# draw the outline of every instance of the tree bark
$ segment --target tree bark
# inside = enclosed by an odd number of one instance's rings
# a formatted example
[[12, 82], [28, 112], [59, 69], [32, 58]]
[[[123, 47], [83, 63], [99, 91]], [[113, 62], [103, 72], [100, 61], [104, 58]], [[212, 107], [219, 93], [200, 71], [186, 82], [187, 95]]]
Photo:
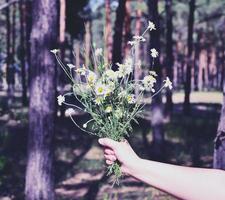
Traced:
[[194, 61], [194, 90], [197, 91], [199, 90], [198, 84], [199, 72], [199, 60], [201, 48], [201, 31], [200, 29], [197, 33], [197, 40], [195, 46]]
[[189, 11], [188, 28], [188, 42], [187, 40], [188, 47], [187, 64], [186, 79], [184, 89], [185, 87], [185, 91], [184, 108], [184, 113], [189, 114], [190, 112], [190, 101], [191, 83], [191, 72], [193, 63], [192, 61], [193, 43], [193, 34], [194, 22], [195, 4], [195, 0], [190, 0], [189, 5]]
[[122, 61], [122, 43], [123, 27], [125, 15], [125, 8], [126, 0], [119, 0], [119, 5], [116, 12], [116, 17], [114, 33], [113, 40], [113, 50], [112, 61], [113, 65], [112, 68], [113, 70], [117, 70], [118, 68], [116, 64], [114, 64], [118, 62], [121, 63]]
[[125, 29], [124, 32], [124, 56], [126, 57], [129, 53], [130, 49], [130, 45], [128, 45], [128, 41], [131, 41], [132, 39], [131, 23], [131, 9], [130, 0], [127, 0], [126, 3], [126, 10], [124, 26], [125, 26], [124, 29]]
[[16, 11], [17, 7], [16, 5], [18, 4], [14, 3], [12, 9], [13, 7], [12, 12], [12, 54], [13, 58], [15, 58], [15, 54], [16, 42]]
[[57, 1], [55, 0], [48, 1], [44, 0], [33, 0], [33, 10], [32, 15], [33, 19], [33, 23], [31, 35], [31, 63], [32, 67], [31, 74], [30, 93], [29, 116], [29, 129], [28, 152], [28, 158], [26, 174], [26, 183], [25, 190], [26, 200], [54, 200], [55, 196], [54, 194], [53, 177], [53, 168], [52, 163], [53, 159], [52, 142], [54, 130], [55, 103], [56, 89], [56, 78], [55, 61], [54, 57], [50, 52], [51, 49], [55, 48], [58, 30], [57, 29]]
[[[151, 122], [152, 126], [153, 140], [152, 147], [153, 159], [162, 160], [164, 159], [164, 154], [163, 156], [164, 148], [164, 144], [165, 138], [164, 140], [163, 119], [164, 119], [163, 112], [163, 108], [161, 94], [158, 94], [154, 99], [153, 97], [152, 106], [151, 104], [152, 110], [152, 118]], [[159, 23], [158, 4], [158, 0], [152, 1], [153, 0], [148, 0], [149, 16], [150, 20], [154, 22], [156, 25], [156, 30], [150, 32], [150, 48], [156, 48], [159, 53], [160, 51], [160, 30]], [[158, 77], [156, 87], [156, 91], [160, 88], [161, 84], [162, 76], [162, 72], [161, 70], [159, 57], [154, 60], [154, 62], [156, 67], [152, 69], [155, 70], [158, 75]], [[152, 63], [152, 57], [150, 57], [150, 63]]]
[[22, 85], [22, 103], [25, 107], [26, 106], [28, 101], [27, 98], [27, 90], [26, 75], [25, 58], [25, 25], [25, 14], [24, 16], [25, 7], [24, 0], [20, 0], [19, 6], [20, 14], [20, 57], [21, 67]]
[[213, 167], [218, 169], [222, 169], [225, 170], [225, 80], [223, 83], [223, 104], [222, 106], [220, 118], [216, 137], [214, 141], [214, 156]]
[[[173, 52], [173, 44], [172, 35], [173, 31], [172, 16], [173, 15], [172, 10], [172, 0], [166, 0], [165, 4], [166, 6], [166, 66], [167, 76], [171, 79], [169, 80], [173, 81], [173, 65], [174, 61]], [[168, 114], [169, 115], [172, 111], [173, 106], [172, 97], [172, 92], [171, 90], [167, 90], [166, 95], [167, 99], [166, 104], [166, 114]]]
[[106, 63], [110, 62], [112, 58], [112, 38], [111, 34], [112, 30], [111, 21], [111, 15], [110, 4], [110, 0], [106, 0], [105, 3], [105, 43], [104, 52], [104, 56]]
[[[7, 67], [7, 71], [9, 71], [11, 56], [12, 56], [11, 53], [11, 30], [10, 15], [10, 7], [6, 7], [6, 27], [7, 31], [6, 29], [7, 33], [7, 58], [6, 63]], [[10, 76], [9, 78], [10, 74], [8, 72], [6, 75], [7, 77], [7, 83], [9, 87], [10, 82], [8, 80], [10, 80]], [[6, 0], [6, 3], [9, 3], [9, 0]]]

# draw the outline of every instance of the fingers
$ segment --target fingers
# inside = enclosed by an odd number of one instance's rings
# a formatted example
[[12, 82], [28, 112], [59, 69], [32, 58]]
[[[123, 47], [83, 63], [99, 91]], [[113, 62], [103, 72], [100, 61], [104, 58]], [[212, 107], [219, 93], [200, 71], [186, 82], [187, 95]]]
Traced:
[[108, 160], [106, 160], [106, 164], [108, 165], [112, 165], [114, 163], [112, 161]]
[[115, 155], [112, 155], [104, 154], [104, 156], [106, 160], [106, 164], [108, 165], [112, 165], [116, 160], [116, 159]]
[[107, 155], [105, 154], [104, 156], [106, 160], [112, 161], [112, 162], [116, 161], [116, 157], [113, 155]]
[[118, 143], [119, 142], [114, 141], [114, 140], [107, 138], [102, 138], [98, 140], [101, 145], [108, 147], [112, 149], [115, 149]]
[[104, 153], [110, 155], [115, 155], [114, 151], [108, 148], [105, 148]]

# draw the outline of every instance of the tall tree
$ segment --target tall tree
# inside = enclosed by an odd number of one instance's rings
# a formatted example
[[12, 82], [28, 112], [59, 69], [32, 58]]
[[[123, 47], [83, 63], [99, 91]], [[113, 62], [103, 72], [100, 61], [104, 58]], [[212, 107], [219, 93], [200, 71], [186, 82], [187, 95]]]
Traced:
[[[224, 124], [225, 120], [225, 81], [223, 81], [223, 103], [222, 107], [221, 112], [219, 123], [217, 131], [217, 134], [214, 143], [214, 158], [213, 167], [218, 169], [222, 169], [225, 170], [225, 122]], [[224, 74], [225, 76], [225, 72], [223, 72]]]
[[[163, 108], [161, 95], [159, 94], [153, 99], [152, 106], [152, 117], [151, 121], [153, 137], [153, 145], [152, 149], [153, 153], [153, 157], [156, 159], [162, 160], [163, 158], [164, 137], [163, 122], [163, 117], [164, 119], [163, 112]], [[159, 21], [158, 4], [158, 0], [148, 0], [149, 18], [152, 21], [156, 24], [156, 30], [150, 32], [150, 48], [154, 48], [158, 50], [160, 53], [160, 25]], [[158, 75], [158, 80], [156, 85], [156, 89], [159, 89], [161, 84], [162, 77], [162, 73], [160, 65], [160, 61], [157, 57], [154, 61], [156, 68], [154, 69]], [[153, 63], [152, 57], [150, 57], [150, 63]]]
[[25, 60], [25, 15], [24, 10], [25, 12], [25, 7], [24, 0], [20, 0], [19, 6], [20, 14], [20, 57], [21, 67], [22, 85], [22, 102], [24, 106], [26, 105], [28, 100], [27, 99], [27, 88], [26, 77]]
[[[167, 76], [171, 79], [169, 80], [173, 80], [173, 60], [174, 62], [173, 53], [173, 40], [172, 33], [173, 35], [173, 30], [172, 15], [173, 17], [172, 8], [172, 0], [166, 0], [165, 4], [166, 6], [166, 68]], [[172, 97], [172, 92], [171, 90], [167, 90], [166, 93], [166, 114], [170, 114], [172, 110], [173, 106]]]
[[[166, 66], [167, 76], [171, 79], [169, 80], [173, 80], [173, 65], [174, 61], [173, 54], [173, 42], [172, 35], [173, 31], [172, 16], [173, 16], [172, 9], [172, 0], [165, 0], [166, 19]], [[171, 113], [173, 105], [172, 98], [172, 92], [171, 90], [167, 90], [166, 97], [167, 97], [166, 106], [166, 114], [167, 114]]]
[[201, 48], [201, 30], [198, 30], [197, 33], [197, 39], [194, 46], [195, 47], [194, 58], [194, 90], [197, 91], [198, 91], [199, 87], [198, 89], [198, 85], [199, 69], [199, 60]]
[[195, 0], [190, 0], [189, 5], [189, 11], [188, 28], [188, 38], [187, 42], [188, 48], [187, 62], [186, 79], [184, 87], [185, 87], [185, 91], [184, 106], [184, 111], [187, 115], [190, 111], [190, 101], [191, 83], [191, 73], [193, 62], [192, 62], [193, 44], [193, 38], [194, 20], [194, 16], [196, 4], [195, 6]]
[[[6, 38], [7, 36], [7, 59], [6, 63], [7, 65], [7, 69], [9, 69], [11, 54], [11, 30], [10, 15], [10, 6], [7, 6], [6, 9], [6, 25], [7, 33]], [[10, 77], [8, 76], [11, 74], [7, 73], [7, 79], [8, 81]], [[9, 3], [9, 0], [6, 0], [6, 3]], [[9, 85], [10, 84], [7, 80], [7, 84]]]
[[12, 55], [15, 59], [15, 55], [16, 41], [16, 17], [17, 3], [14, 3], [12, 7]]
[[104, 57], [106, 61], [107, 62], [111, 61], [112, 55], [112, 40], [111, 31], [112, 27], [111, 22], [111, 13], [110, 4], [110, 0], [106, 0], [105, 3], [105, 42], [104, 53]]
[[128, 55], [130, 48], [129, 44], [128, 46], [128, 41], [131, 41], [132, 37], [131, 24], [131, 7], [130, 2], [131, 4], [130, 0], [127, 0], [126, 3], [126, 11], [124, 25], [124, 30], [125, 28], [124, 33], [124, 56], [126, 57]]
[[30, 93], [29, 116], [29, 128], [28, 151], [28, 157], [26, 175], [25, 195], [27, 200], [51, 200], [55, 199], [53, 181], [53, 168], [52, 163], [53, 157], [52, 146], [52, 142], [54, 130], [55, 103], [56, 89], [56, 74], [54, 57], [50, 53], [50, 49], [54, 48], [57, 40], [57, 32], [58, 34], [57, 23], [58, 16], [57, 7], [57, 0], [53, 0], [49, 1], [45, 0], [34, 0], [33, 3], [32, 15], [33, 19], [33, 24], [31, 34], [31, 65], [32, 67], [31, 72]]
[[121, 63], [122, 59], [122, 43], [123, 27], [125, 15], [125, 10], [126, 0], [119, 0], [119, 5], [116, 12], [116, 18], [114, 31], [113, 42], [113, 47], [112, 62], [113, 64], [112, 69], [115, 70], [117, 69], [117, 66], [114, 64], [118, 62]]

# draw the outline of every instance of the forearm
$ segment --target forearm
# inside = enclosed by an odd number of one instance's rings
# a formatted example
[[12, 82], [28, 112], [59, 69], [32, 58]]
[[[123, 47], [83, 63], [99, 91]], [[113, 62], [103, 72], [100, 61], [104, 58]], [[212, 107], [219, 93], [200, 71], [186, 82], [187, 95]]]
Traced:
[[209, 200], [215, 199], [220, 200], [225, 200], [225, 172], [219, 170], [207, 169], [184, 167], [151, 161], [141, 159], [133, 165], [130, 170], [129, 174], [138, 179], [159, 189], [169, 193], [179, 198], [189, 200], [202, 200], [200, 199]]

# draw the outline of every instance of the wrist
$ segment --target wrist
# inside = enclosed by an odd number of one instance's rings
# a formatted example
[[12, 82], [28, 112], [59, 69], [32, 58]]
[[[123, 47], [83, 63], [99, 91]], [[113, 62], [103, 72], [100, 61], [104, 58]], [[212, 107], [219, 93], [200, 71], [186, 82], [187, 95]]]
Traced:
[[139, 169], [142, 164], [141, 164], [143, 159], [141, 159], [141, 158], [137, 156], [127, 168], [125, 173], [128, 175], [132, 176], [136, 176], [135, 175], [139, 170]]

